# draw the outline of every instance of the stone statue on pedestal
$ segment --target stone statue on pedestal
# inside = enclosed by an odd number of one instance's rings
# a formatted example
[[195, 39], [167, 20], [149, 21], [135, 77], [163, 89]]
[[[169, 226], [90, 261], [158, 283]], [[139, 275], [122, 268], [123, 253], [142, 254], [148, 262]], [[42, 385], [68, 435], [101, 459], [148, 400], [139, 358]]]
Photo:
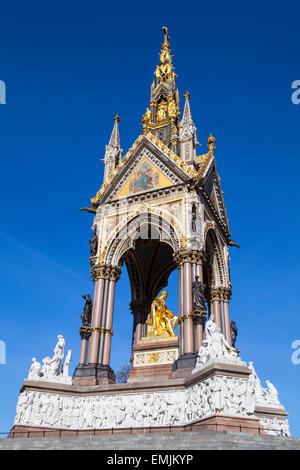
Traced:
[[196, 206], [197, 205], [193, 204], [192, 209], [192, 220], [191, 224], [192, 228], [192, 232], [196, 232], [197, 227], [196, 226]]
[[58, 362], [57, 375], [58, 375], [62, 374], [63, 370], [63, 361], [65, 349], [65, 341], [62, 335], [58, 335], [57, 337], [58, 341], [54, 349], [54, 357], [56, 357], [58, 358]]
[[41, 364], [37, 361], [35, 357], [33, 358], [32, 359], [32, 365], [31, 365], [27, 379], [30, 380], [37, 380], [40, 378], [41, 370]]
[[269, 404], [274, 405], [280, 405], [280, 402], [278, 398], [278, 392], [274, 385], [268, 380], [266, 380], [267, 387], [265, 396]]
[[201, 311], [206, 312], [205, 297], [204, 295], [205, 285], [203, 282], [199, 281], [199, 277], [198, 274], [195, 278], [195, 280], [192, 284], [192, 289], [193, 309], [195, 311]]
[[230, 326], [231, 334], [232, 346], [235, 347], [236, 339], [238, 333], [236, 332], [238, 332], [235, 321], [231, 321]]
[[229, 345], [226, 339], [218, 326], [214, 320], [214, 315], [212, 314], [206, 324], [205, 329], [205, 339], [202, 346], [200, 347], [197, 360], [196, 367], [200, 367], [207, 363], [211, 361], [218, 361], [235, 363], [242, 364], [241, 360], [238, 356], [238, 351]]
[[72, 352], [73, 351], [69, 350], [68, 351], [65, 361], [63, 369], [63, 375], [64, 377], [68, 377], [69, 375], [69, 367], [71, 362]]
[[97, 255], [98, 241], [96, 233], [96, 231], [94, 231], [91, 239], [90, 240], [90, 256], [95, 256]]
[[155, 298], [151, 306], [152, 320], [150, 320], [152, 325], [153, 330], [152, 334], [156, 336], [163, 336], [176, 337], [174, 330], [178, 323], [178, 317], [173, 314], [166, 306], [165, 299], [168, 295], [166, 291], [162, 291], [161, 295]]
[[84, 307], [82, 315], [81, 313], [82, 325], [85, 326], [89, 326], [90, 322], [91, 322], [92, 312], [92, 308], [93, 306], [91, 297], [88, 293], [87, 297], [86, 295], [83, 295], [82, 298], [86, 300], [85, 306]]
[[68, 353], [66, 357], [64, 367], [63, 362], [65, 350], [65, 341], [62, 335], [58, 335], [56, 340], [58, 340], [54, 349], [54, 353], [52, 358], [48, 356], [43, 359], [43, 366], [35, 359], [37, 358], [32, 358], [32, 364], [28, 375], [27, 380], [40, 380], [44, 381], [55, 382], [72, 383], [72, 379], [69, 375], [69, 368], [71, 360], [71, 355], [72, 351], [68, 349]]

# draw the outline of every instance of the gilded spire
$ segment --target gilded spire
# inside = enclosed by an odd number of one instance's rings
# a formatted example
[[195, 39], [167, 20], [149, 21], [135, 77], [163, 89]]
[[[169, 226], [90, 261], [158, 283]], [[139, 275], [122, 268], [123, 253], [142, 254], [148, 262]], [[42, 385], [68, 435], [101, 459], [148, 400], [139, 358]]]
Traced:
[[191, 163], [195, 160], [196, 156], [196, 148], [199, 144], [197, 139], [196, 128], [192, 119], [191, 111], [190, 106], [190, 94], [187, 90], [184, 96], [185, 96], [185, 103], [183, 115], [180, 125], [179, 139], [180, 143], [180, 154], [182, 159], [187, 162]]
[[120, 148], [120, 144], [119, 131], [118, 123], [120, 122], [120, 119], [118, 114], [116, 114], [114, 118], [115, 123], [113, 129], [109, 143], [109, 146], [116, 148]]
[[156, 68], [154, 73], [156, 78], [156, 85], [159, 85], [161, 83], [174, 83], [175, 78], [175, 74], [174, 69], [172, 62], [172, 57], [170, 53], [170, 45], [168, 41], [169, 40], [168, 29], [165, 27], [163, 27], [164, 37], [164, 41], [162, 45], [160, 56], [160, 61]]
[[191, 97], [189, 92], [187, 90], [186, 93], [184, 95], [185, 99], [185, 103], [183, 115], [182, 122], [185, 121], [193, 122], [192, 121], [192, 119], [190, 107], [190, 97]]
[[174, 152], [177, 152], [180, 108], [179, 107], [179, 94], [175, 82], [175, 74], [173, 65], [169, 40], [168, 29], [164, 25], [163, 29], [164, 37], [159, 58], [159, 63], [156, 68], [154, 73], [155, 77], [151, 87], [151, 92], [150, 107], [146, 111], [142, 119], [143, 129], [143, 133], [150, 131], [165, 143], [171, 147]]
[[105, 146], [105, 151], [104, 162], [105, 166], [104, 177], [104, 183], [108, 179], [113, 172], [120, 161], [122, 156], [123, 151], [120, 147], [120, 143], [119, 130], [118, 124], [120, 121], [119, 115], [117, 113], [114, 119], [115, 122], [110, 139], [109, 144]]

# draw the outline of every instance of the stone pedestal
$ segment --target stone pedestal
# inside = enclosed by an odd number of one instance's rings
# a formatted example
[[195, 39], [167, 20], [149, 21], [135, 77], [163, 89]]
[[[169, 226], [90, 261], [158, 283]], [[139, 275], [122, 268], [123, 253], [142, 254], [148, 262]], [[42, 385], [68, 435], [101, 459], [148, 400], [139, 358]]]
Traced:
[[128, 382], [129, 383], [148, 380], [152, 378], [154, 379], [158, 376], [168, 378], [172, 370], [172, 366], [174, 362], [178, 357], [179, 352], [178, 337], [173, 338], [160, 336], [150, 336], [141, 339], [136, 346], [133, 347], [133, 355], [132, 368]]
[[83, 365], [79, 364], [76, 368], [74, 373], [73, 380], [73, 384], [80, 385], [92, 385], [107, 384], [111, 384], [115, 383], [116, 379], [114, 372], [108, 365], [94, 364]]
[[144, 381], [139, 381], [120, 384], [104, 384], [83, 386], [54, 383], [42, 381], [25, 380], [17, 406], [15, 422], [12, 431], [17, 438], [19, 430], [23, 433], [41, 431], [41, 435], [48, 434], [50, 430], [57, 433], [76, 432], [93, 434], [95, 431], [103, 433], [120, 433], [168, 431], [176, 431], [229, 430], [243, 432], [289, 436], [287, 413], [281, 404], [271, 404], [267, 395], [261, 398], [258, 404], [255, 400], [255, 390], [252, 380], [253, 371], [245, 365], [229, 363], [219, 361], [210, 363], [193, 372], [188, 378], [165, 378], [164, 374], [144, 377]]
[[181, 355], [174, 363], [172, 367], [172, 376], [173, 378], [180, 377], [186, 377], [190, 376], [195, 366], [197, 354], [193, 353], [188, 353]]

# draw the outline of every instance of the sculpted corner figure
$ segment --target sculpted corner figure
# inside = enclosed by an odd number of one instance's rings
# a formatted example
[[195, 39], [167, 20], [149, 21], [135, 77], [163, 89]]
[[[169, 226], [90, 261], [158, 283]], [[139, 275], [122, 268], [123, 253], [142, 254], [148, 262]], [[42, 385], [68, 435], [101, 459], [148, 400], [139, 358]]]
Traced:
[[205, 299], [204, 292], [205, 288], [205, 284], [204, 284], [200, 281], [199, 280], [199, 276], [195, 276], [195, 280], [192, 284], [192, 290], [193, 306], [193, 310], [201, 311], [205, 311], [206, 313]]
[[201, 366], [210, 360], [217, 360], [217, 359], [234, 361], [239, 364], [241, 361], [238, 357], [238, 351], [234, 348], [229, 345], [226, 339], [220, 329], [217, 325], [214, 320], [214, 314], [212, 314], [207, 322], [205, 326], [205, 339], [202, 346], [200, 347], [197, 360], [197, 366]]
[[83, 295], [82, 298], [86, 300], [85, 306], [84, 307], [83, 312], [81, 315], [82, 325], [85, 326], [89, 326], [90, 322], [91, 322], [92, 310], [92, 300], [90, 295], [88, 293], [87, 297], [86, 295]]
[[151, 306], [152, 321], [153, 329], [153, 334], [156, 336], [163, 336], [176, 337], [174, 330], [178, 323], [178, 317], [173, 314], [166, 306], [165, 300], [168, 295], [166, 291], [162, 291], [161, 295], [155, 298]]
[[96, 231], [94, 231], [91, 239], [90, 240], [90, 254], [91, 256], [95, 256], [97, 255], [98, 241], [96, 233]]
[[238, 331], [236, 325], [235, 321], [231, 321], [230, 326], [231, 334], [232, 346], [235, 347], [236, 339], [238, 333], [236, 332]]
[[192, 232], [196, 232], [196, 220], [197, 216], [196, 211], [196, 205], [193, 204], [192, 209], [192, 220], [191, 222]]
[[39, 379], [41, 372], [41, 364], [35, 359], [37, 358], [32, 358], [32, 364], [27, 378], [32, 380], [36, 380]]
[[49, 357], [45, 357], [43, 360], [43, 365], [42, 369], [43, 377], [55, 377], [61, 375], [63, 372], [63, 360], [65, 349], [65, 341], [62, 335], [57, 336], [58, 341], [54, 349], [54, 354], [52, 359]]
[[280, 403], [278, 397], [278, 392], [274, 385], [268, 380], [266, 380], [267, 387], [266, 392], [266, 397], [269, 403], [279, 405]]

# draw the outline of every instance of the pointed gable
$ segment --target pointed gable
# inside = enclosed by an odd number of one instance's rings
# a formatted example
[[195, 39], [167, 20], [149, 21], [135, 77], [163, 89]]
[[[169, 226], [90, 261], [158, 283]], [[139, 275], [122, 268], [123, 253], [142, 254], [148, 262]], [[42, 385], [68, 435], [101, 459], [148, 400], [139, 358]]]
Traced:
[[[145, 134], [147, 135], [142, 135], [138, 138], [118, 165], [108, 180], [104, 182], [97, 194], [91, 201], [94, 206], [103, 201], [116, 199], [118, 195], [121, 197], [125, 196], [126, 191], [134, 188], [133, 191], [142, 186], [152, 184], [158, 187], [163, 187], [186, 182], [197, 175], [197, 172], [184, 162], [171, 150], [162, 142], [150, 133]], [[137, 185], [133, 182], [134, 178], [138, 179], [137, 173], [143, 162], [145, 158], [145, 163], [150, 166], [150, 170], [145, 168], [146, 173], [150, 171], [157, 174], [151, 176], [151, 182], [146, 177], [143, 184], [141, 179]], [[154, 189], [149, 187], [145, 190]]]
[[219, 217], [219, 218], [228, 231], [230, 232], [226, 209], [223, 196], [223, 192], [221, 188], [220, 179], [219, 175], [217, 171], [215, 159], [210, 166], [204, 178], [204, 183], [203, 187], [206, 195]]
[[136, 168], [136, 169], [131, 172], [129, 177], [119, 192], [115, 197], [116, 200], [122, 197], [129, 196], [142, 192], [146, 192], [150, 190], [157, 189], [163, 187], [167, 187], [173, 185], [174, 183], [171, 179], [167, 177], [161, 169], [153, 162], [151, 158], [143, 157]]

